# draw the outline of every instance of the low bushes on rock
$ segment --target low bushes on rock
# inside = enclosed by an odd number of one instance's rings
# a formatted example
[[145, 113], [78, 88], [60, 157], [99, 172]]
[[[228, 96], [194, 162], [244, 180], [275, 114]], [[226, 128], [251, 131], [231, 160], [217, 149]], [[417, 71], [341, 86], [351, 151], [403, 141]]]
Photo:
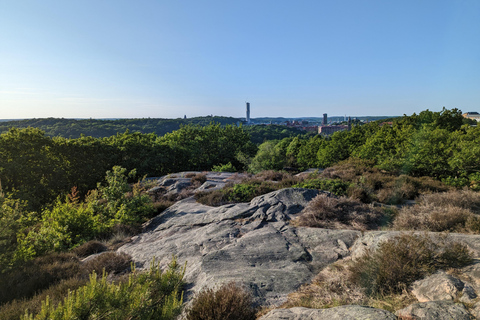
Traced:
[[382, 242], [376, 250], [367, 250], [364, 256], [355, 261], [350, 269], [352, 282], [357, 284], [364, 288], [367, 295], [381, 295], [401, 292], [415, 281], [440, 269], [457, 268], [470, 264], [472, 260], [472, 255], [466, 246], [460, 243], [451, 241], [447, 238], [439, 239], [434, 239], [426, 235], [403, 234], [389, 240]]
[[479, 233], [480, 231], [480, 194], [467, 190], [453, 191], [442, 193], [436, 193], [423, 195], [418, 198], [416, 205], [409, 207], [405, 207], [400, 210], [393, 223], [393, 227], [398, 230], [420, 230], [441, 232], [446, 231], [456, 232]]
[[190, 309], [187, 312], [186, 320], [255, 320], [256, 311], [253, 305], [253, 300], [251, 294], [246, 291], [245, 289], [233, 282], [231, 282], [222, 286], [216, 290], [210, 289], [206, 289], [200, 292], [195, 298]]
[[357, 200], [345, 197], [332, 197], [325, 194], [320, 194], [312, 200], [303, 211], [303, 213], [296, 219], [294, 223], [299, 226], [326, 228], [341, 229], [345, 228], [350, 229], [362, 230], [375, 229], [381, 224], [385, 216], [381, 208], [371, 206], [371, 205], [364, 204]]

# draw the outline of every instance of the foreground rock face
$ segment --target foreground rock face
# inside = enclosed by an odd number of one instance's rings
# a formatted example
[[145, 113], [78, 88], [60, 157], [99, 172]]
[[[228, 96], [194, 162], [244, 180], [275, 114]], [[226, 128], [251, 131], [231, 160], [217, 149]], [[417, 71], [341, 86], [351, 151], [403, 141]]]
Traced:
[[289, 309], [276, 309], [261, 317], [260, 320], [396, 320], [397, 316], [387, 311], [373, 308], [353, 305], [342, 306], [326, 309], [293, 308]]
[[306, 206], [308, 202], [318, 194], [318, 190], [300, 189], [293, 188], [280, 190], [255, 198], [249, 203], [232, 204], [219, 207], [212, 207], [201, 205], [191, 198], [180, 201], [165, 211], [146, 226], [147, 231], [134, 238], [132, 242], [121, 247], [118, 251], [130, 254], [139, 267], [148, 267], [149, 263], [154, 257], [165, 264], [175, 255], [180, 263], [187, 263], [185, 280], [192, 285], [189, 292], [196, 292], [207, 286], [232, 281], [243, 282], [252, 289], [258, 303], [279, 304], [285, 301], [287, 294], [296, 290], [300, 285], [308, 282], [325, 266], [349, 255], [349, 249], [361, 232], [346, 230], [334, 230], [291, 227], [288, 222]]
[[[368, 249], [377, 247], [380, 243], [402, 233], [394, 231], [374, 231], [362, 233], [358, 231], [295, 227], [289, 223], [320, 191], [294, 188], [280, 190], [255, 198], [251, 202], [212, 207], [199, 204], [191, 197], [178, 202], [148, 223], [143, 233], [133, 238], [131, 242], [117, 250], [131, 255], [138, 268], [147, 268], [154, 258], [165, 266], [175, 255], [180, 264], [187, 263], [185, 278], [188, 286], [185, 298], [188, 302], [192, 294], [206, 287], [212, 287], [231, 281], [242, 283], [251, 289], [258, 304], [278, 306], [286, 300], [287, 295], [313, 279], [321, 269], [338, 260], [347, 257], [357, 259]], [[471, 306], [470, 312], [480, 320], [480, 262], [451, 274], [440, 272], [418, 281], [410, 289], [420, 302], [396, 312], [405, 319], [470, 319], [470, 315], [463, 305], [454, 303], [459, 301]], [[303, 308], [275, 309], [260, 319], [396, 319], [395, 315], [386, 311], [358, 306], [343, 306], [334, 308], [318, 310]], [[180, 173], [159, 179], [158, 187], [162, 194], [168, 193], [177, 194], [188, 188], [192, 192], [220, 188], [239, 177], [235, 174], [219, 173], [206, 173], [207, 181], [197, 189], [192, 191], [190, 179], [185, 177], [188, 173]], [[453, 234], [452, 239], [465, 243], [476, 258], [480, 258], [480, 236]]]

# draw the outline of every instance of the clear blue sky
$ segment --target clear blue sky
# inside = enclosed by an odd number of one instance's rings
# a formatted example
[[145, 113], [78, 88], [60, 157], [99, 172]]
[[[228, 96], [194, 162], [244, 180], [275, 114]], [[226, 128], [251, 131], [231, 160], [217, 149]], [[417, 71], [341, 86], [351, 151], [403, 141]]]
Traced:
[[250, 101], [252, 108], [251, 117], [293, 117], [331, 115], [396, 115], [409, 114], [427, 109], [438, 111], [443, 107], [480, 112], [480, 0], [425, 1], [300, 0], [296, 1], [270, 0], [215, 1], [211, 0], [152, 1], [68, 0], [0, 0], [0, 118], [64, 117], [69, 118], [169, 118], [217, 115], [240, 117], [245, 116], [245, 101]]

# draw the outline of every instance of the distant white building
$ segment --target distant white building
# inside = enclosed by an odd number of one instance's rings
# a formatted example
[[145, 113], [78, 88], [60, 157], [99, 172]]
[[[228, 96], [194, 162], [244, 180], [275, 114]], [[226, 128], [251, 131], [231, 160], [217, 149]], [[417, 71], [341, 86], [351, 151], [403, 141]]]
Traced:
[[470, 119], [475, 120], [478, 122], [480, 119], [480, 114], [477, 112], [468, 112], [463, 114], [463, 117], [466, 118]]

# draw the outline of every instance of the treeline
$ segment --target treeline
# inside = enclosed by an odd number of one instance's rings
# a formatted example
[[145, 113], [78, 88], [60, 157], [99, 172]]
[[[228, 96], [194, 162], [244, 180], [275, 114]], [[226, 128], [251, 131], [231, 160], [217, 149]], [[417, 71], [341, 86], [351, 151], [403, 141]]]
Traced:
[[187, 170], [211, 170], [213, 166], [230, 163], [234, 167], [241, 170], [244, 166], [240, 159], [249, 159], [255, 155], [257, 148], [250, 140], [250, 135], [240, 127], [229, 125], [211, 124], [203, 127], [190, 125], [160, 137], [153, 133], [147, 134], [126, 132], [105, 138], [83, 137], [72, 139], [47, 136], [43, 131], [34, 128], [20, 129], [14, 128], [0, 135], [0, 173], [1, 191], [15, 198], [28, 201], [29, 208], [37, 210], [56, 199], [59, 194], [65, 194], [75, 185], [81, 195], [96, 187], [97, 183], [103, 181], [106, 172], [114, 166], [121, 166], [129, 171], [135, 169], [137, 174], [135, 180], [146, 175], [152, 177]]
[[184, 125], [196, 125], [205, 126], [211, 123], [218, 123], [222, 125], [233, 125], [239, 123], [240, 119], [229, 117], [208, 116], [183, 119], [170, 119], [152, 118], [130, 119], [101, 120], [97, 119], [78, 119], [50, 118], [31, 119], [12, 121], [0, 122], [0, 133], [7, 132], [11, 127], [20, 128], [26, 128], [30, 127], [37, 128], [45, 132], [46, 136], [54, 137], [59, 136], [67, 138], [79, 138], [83, 135], [90, 136], [98, 138], [109, 137], [129, 130], [130, 132], [151, 133], [161, 136], [173, 131], [177, 130]]
[[459, 187], [469, 185], [476, 188], [480, 181], [480, 129], [476, 126], [470, 126], [471, 122], [463, 118], [461, 111], [456, 109], [449, 110], [444, 108], [441, 112], [424, 111], [419, 114], [393, 119], [391, 123], [374, 122], [369, 124], [354, 126], [351, 131], [338, 132], [329, 137], [316, 136], [309, 138], [297, 137], [265, 142], [259, 146], [259, 151], [250, 165], [251, 171], [259, 171], [267, 169], [279, 170], [285, 167], [292, 167], [301, 169], [310, 168], [326, 168], [340, 161], [352, 158], [368, 160], [376, 167], [394, 173], [415, 176], [429, 176]]
[[[175, 131], [186, 125], [193, 125], [206, 126], [212, 123], [219, 124], [222, 126], [231, 125], [237, 125], [241, 123], [241, 119], [229, 117], [208, 116], [183, 119], [157, 119], [153, 118], [108, 120], [88, 119], [79, 120], [73, 119], [47, 118], [0, 122], [0, 133], [5, 133], [11, 128], [25, 129], [26, 128], [36, 128], [44, 132], [46, 136], [53, 137], [61, 137], [75, 139], [85, 136], [90, 136], [96, 138], [104, 138], [113, 136], [126, 131], [146, 134], [153, 133], [159, 136]], [[297, 128], [278, 125], [252, 125], [243, 127], [245, 131], [249, 133], [253, 143], [259, 144], [267, 140], [284, 139], [282, 138], [297, 136], [306, 134], [306, 132]]]

